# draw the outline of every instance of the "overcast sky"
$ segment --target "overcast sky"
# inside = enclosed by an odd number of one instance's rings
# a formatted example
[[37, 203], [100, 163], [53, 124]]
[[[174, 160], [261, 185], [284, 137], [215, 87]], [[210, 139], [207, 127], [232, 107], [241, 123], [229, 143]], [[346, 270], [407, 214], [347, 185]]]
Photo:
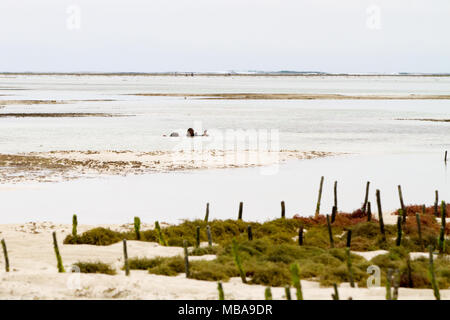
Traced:
[[25, 0], [0, 0], [0, 71], [101, 72], [161, 72], [165, 71], [286, 70], [338, 72], [374, 72], [381, 73], [404, 72], [450, 72], [450, 0], [444, 0], [273, 0]]

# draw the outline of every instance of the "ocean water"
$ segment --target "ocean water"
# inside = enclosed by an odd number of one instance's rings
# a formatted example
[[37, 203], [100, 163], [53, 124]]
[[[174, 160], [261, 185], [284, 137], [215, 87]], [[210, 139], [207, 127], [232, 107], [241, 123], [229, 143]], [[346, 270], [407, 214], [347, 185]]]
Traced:
[[[22, 76], [0, 75], [0, 100], [65, 100], [65, 104], [9, 105], [0, 109], [0, 113], [67, 112], [100, 112], [124, 115], [119, 117], [57, 118], [0, 118], [0, 153], [58, 150], [172, 150], [177, 143], [162, 135], [177, 130], [183, 132], [188, 126], [220, 133], [229, 130], [278, 130], [281, 149], [345, 152], [349, 154], [323, 159], [294, 161], [281, 165], [277, 174], [263, 176], [259, 168], [186, 172], [80, 180], [60, 183], [27, 183], [12, 185], [0, 185], [0, 223], [34, 220], [69, 221], [71, 214], [78, 213], [82, 223], [117, 223], [129, 221], [137, 214], [145, 221], [159, 220], [173, 222], [183, 219], [203, 216], [206, 202], [210, 201], [212, 217], [224, 218], [236, 216], [239, 201], [244, 201], [245, 218], [263, 221], [279, 214], [281, 200], [286, 201], [288, 215], [299, 214], [308, 215], [314, 212], [320, 175], [326, 177], [322, 208], [324, 212], [331, 211], [332, 183], [337, 179], [339, 187], [339, 209], [348, 211], [359, 207], [363, 198], [365, 182], [371, 180], [374, 188], [381, 189], [385, 211], [393, 210], [398, 207], [397, 184], [403, 185], [405, 202], [431, 204], [434, 200], [434, 190], [439, 190], [442, 199], [450, 199], [450, 187], [447, 168], [443, 162], [444, 150], [450, 149], [450, 123], [401, 120], [427, 118], [450, 119], [450, 100], [208, 100], [179, 97], [148, 97], [131, 95], [137, 93], [237, 93], [241, 92], [286, 93], [395, 94], [450, 94], [450, 77], [273, 77], [95, 76]], [[205, 139], [205, 148], [211, 147]]]

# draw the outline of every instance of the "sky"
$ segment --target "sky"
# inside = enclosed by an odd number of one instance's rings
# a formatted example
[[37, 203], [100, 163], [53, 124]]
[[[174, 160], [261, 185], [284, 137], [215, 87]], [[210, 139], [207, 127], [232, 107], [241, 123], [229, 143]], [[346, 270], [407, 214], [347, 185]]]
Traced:
[[388, 73], [403, 72], [450, 73], [450, 0], [196, 0], [0, 0], [0, 72], [162, 72], [181, 71], [204, 72], [261, 70], [268, 71], [289, 70], [340, 73]]

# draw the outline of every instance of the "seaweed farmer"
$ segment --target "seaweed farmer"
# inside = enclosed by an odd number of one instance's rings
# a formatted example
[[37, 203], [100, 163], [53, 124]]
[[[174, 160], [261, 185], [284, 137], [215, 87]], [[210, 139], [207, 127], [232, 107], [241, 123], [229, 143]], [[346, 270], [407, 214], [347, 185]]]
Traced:
[[187, 136], [190, 137], [194, 137], [195, 135], [194, 129], [193, 128], [189, 128], [187, 131]]

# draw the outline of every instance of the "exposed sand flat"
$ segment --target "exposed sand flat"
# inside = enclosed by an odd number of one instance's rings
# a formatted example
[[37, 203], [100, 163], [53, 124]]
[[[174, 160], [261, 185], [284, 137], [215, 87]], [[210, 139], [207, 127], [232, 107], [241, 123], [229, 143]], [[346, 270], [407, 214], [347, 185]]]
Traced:
[[[8, 247], [11, 271], [8, 273], [4, 272], [3, 256], [0, 260], [0, 299], [201, 299], [218, 299], [216, 282], [186, 279], [184, 273], [174, 277], [153, 275], [143, 271], [131, 270], [131, 275], [127, 278], [120, 269], [123, 265], [122, 243], [118, 243], [108, 246], [74, 245], [63, 245], [62, 241], [71, 229], [71, 225], [56, 225], [49, 222], [7, 225], [0, 225], [0, 238], [5, 238]], [[80, 261], [102, 261], [110, 264], [117, 269], [117, 275], [67, 273], [59, 274], [57, 270], [51, 235], [52, 231], [57, 231], [59, 246], [65, 269], [70, 272], [72, 263]], [[156, 243], [128, 241], [129, 257], [138, 257], [174, 256], [182, 254], [182, 247], [163, 247]], [[263, 299], [265, 286], [257, 285], [244, 285], [239, 278], [233, 278], [223, 284], [226, 299]], [[345, 282], [339, 286], [340, 299], [385, 299], [385, 287], [369, 288], [352, 288]], [[317, 282], [301, 280], [305, 299], [319, 299], [330, 300], [334, 289], [329, 287], [321, 288]], [[432, 289], [415, 289], [399, 288], [399, 299], [434, 299]], [[284, 299], [284, 288], [272, 288], [273, 299]], [[450, 299], [450, 290], [441, 290], [441, 299]], [[95, 226], [80, 225], [79, 233]], [[125, 229], [127, 225], [109, 225], [113, 229]], [[196, 259], [211, 259], [211, 256], [196, 257]]]
[[450, 119], [428, 119], [424, 118], [420, 119], [413, 119], [415, 118], [410, 119], [400, 118], [402, 119], [397, 119], [395, 120], [400, 120], [407, 121], [405, 120], [414, 121], [420, 121], [437, 122], [450, 122]]
[[450, 95], [427, 95], [419, 94], [397, 95], [354, 95], [332, 94], [302, 94], [280, 93], [195, 93], [197, 94], [189, 93], [138, 93], [132, 95], [141, 96], [155, 96], [184, 97], [203, 99], [235, 100], [446, 100], [450, 99]]
[[244, 150], [240, 151], [228, 150], [214, 150], [182, 151], [161, 151], [145, 152], [123, 151], [58, 151], [12, 155], [0, 154], [0, 182], [47, 181], [57, 181], [102, 175], [121, 175], [206, 169], [239, 168], [275, 165], [290, 160], [309, 159], [334, 155], [335, 153], [316, 151], [260, 151]]
[[62, 104], [67, 103], [66, 101], [62, 100], [0, 100], [0, 105], [25, 105], [44, 104]]
[[89, 117], [110, 117], [127, 116], [125, 115], [118, 114], [100, 113], [0, 113], [0, 118], [8, 118], [12, 117], [17, 118], [50, 118], [48, 117], [57, 118], [66, 118]]

